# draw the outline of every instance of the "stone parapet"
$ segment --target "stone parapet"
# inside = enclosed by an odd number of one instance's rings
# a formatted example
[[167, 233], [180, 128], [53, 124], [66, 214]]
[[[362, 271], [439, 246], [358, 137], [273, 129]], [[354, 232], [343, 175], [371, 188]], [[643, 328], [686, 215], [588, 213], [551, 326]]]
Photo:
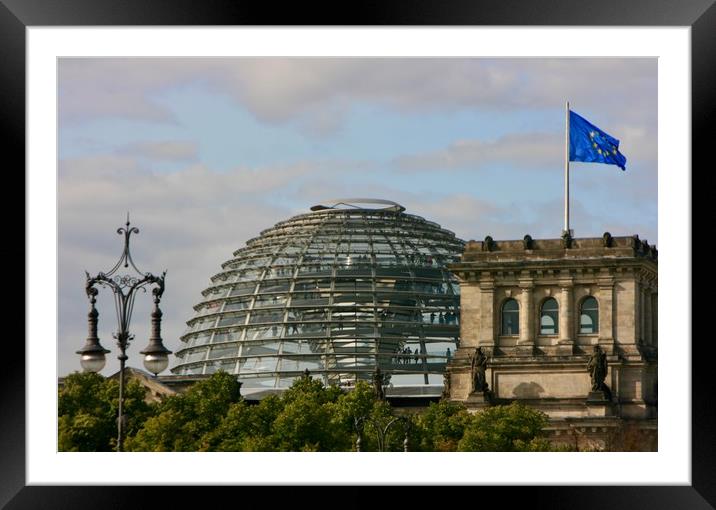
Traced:
[[641, 258], [656, 262], [658, 257], [658, 251], [654, 245], [649, 245], [646, 240], [640, 240], [638, 236], [612, 237], [609, 233], [605, 233], [601, 238], [578, 238], [570, 240], [569, 246], [565, 245], [564, 239], [520, 240], [493, 241], [489, 236], [485, 241], [470, 240], [466, 245], [462, 259], [462, 263], [485, 261], [490, 262], [507, 262], [511, 260], [520, 261], [528, 259], [532, 262], [577, 258], [581, 259], [626, 258]]

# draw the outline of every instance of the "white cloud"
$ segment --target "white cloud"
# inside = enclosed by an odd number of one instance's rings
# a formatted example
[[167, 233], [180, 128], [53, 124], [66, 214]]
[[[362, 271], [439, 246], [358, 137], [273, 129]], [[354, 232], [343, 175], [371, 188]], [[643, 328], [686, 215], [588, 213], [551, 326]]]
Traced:
[[193, 141], [175, 140], [165, 140], [167, 141], [145, 142], [139, 142], [123, 146], [117, 149], [116, 153], [125, 155], [139, 157], [152, 160], [161, 161], [171, 161], [176, 162], [195, 161], [198, 156], [198, 147], [197, 143]]
[[[453, 194], [437, 197], [426, 194], [403, 197], [400, 201], [408, 210], [440, 224], [444, 228], [454, 231], [457, 236], [465, 240], [481, 240], [489, 234], [495, 239], [521, 239], [528, 233], [535, 239], [544, 238], [559, 238], [563, 224], [563, 204], [560, 200], [505, 203], [498, 204], [463, 193], [457, 192]], [[597, 237], [607, 230], [616, 236], [637, 234], [653, 243], [656, 241], [656, 232], [651, 224], [646, 221], [639, 223], [609, 219], [599, 212], [588, 210], [577, 200], [572, 200], [570, 204], [572, 227], [576, 226], [576, 237]]]
[[[288, 209], [262, 199], [273, 189], [281, 188], [298, 174], [312, 171], [309, 163], [266, 170], [238, 169], [224, 173], [213, 172], [201, 166], [192, 166], [178, 172], [159, 174], [144, 170], [129, 159], [98, 157], [61, 162], [58, 193], [59, 207], [59, 310], [60, 322], [59, 349], [60, 375], [79, 368], [75, 351], [82, 345], [86, 332], [87, 301], [84, 292], [84, 269], [94, 274], [112, 267], [121, 254], [122, 238], [114, 233], [124, 223], [126, 211], [131, 211], [131, 222], [140, 229], [140, 234], [133, 236], [131, 246], [134, 259], [140, 269], [156, 274], [168, 269], [166, 292], [163, 300], [164, 316], [163, 336], [170, 350], [177, 350], [184, 323], [193, 314], [192, 306], [200, 300], [200, 293], [209, 283], [209, 277], [221, 270], [219, 266], [249, 239], [289, 215]], [[141, 357], [137, 354], [144, 346], [149, 330], [149, 305], [138, 300], [132, 330], [138, 336], [129, 362], [134, 366], [141, 366]], [[106, 348], [113, 348], [110, 331], [115, 327], [114, 306], [105, 300], [101, 310], [100, 335]], [[107, 374], [117, 367], [113, 356], [108, 363]]]
[[403, 170], [463, 169], [467, 168], [482, 169], [495, 165], [503, 165], [525, 166], [533, 169], [547, 167], [559, 167], [560, 161], [564, 159], [563, 146], [563, 140], [560, 135], [547, 133], [526, 133], [507, 135], [494, 141], [474, 140], [459, 140], [440, 150], [405, 156], [395, 159], [396, 166]]
[[497, 111], [520, 108], [559, 108], [569, 98], [577, 111], [599, 111], [631, 122], [645, 119], [656, 120], [656, 59], [481, 59], [319, 58], [133, 58], [109, 59], [61, 59], [59, 69], [60, 119], [76, 121], [109, 116], [172, 122], [172, 114], [155, 99], [168, 90], [188, 85], [203, 87], [210, 92], [227, 94], [264, 122], [284, 122], [301, 119], [298, 125], [320, 133], [337, 128], [345, 112], [356, 103], [370, 103], [405, 112], [452, 111], [469, 108]]

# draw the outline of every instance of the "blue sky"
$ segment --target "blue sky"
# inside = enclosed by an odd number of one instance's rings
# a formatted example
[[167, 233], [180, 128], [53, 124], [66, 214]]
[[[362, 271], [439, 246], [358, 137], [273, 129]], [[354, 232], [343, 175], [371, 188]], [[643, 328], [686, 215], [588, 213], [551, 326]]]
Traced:
[[[571, 163], [571, 225], [577, 237], [638, 234], [651, 243], [657, 243], [657, 59], [258, 59], [59, 59], [59, 375], [80, 368], [75, 353], [86, 333], [87, 300], [83, 290], [84, 270], [94, 273], [111, 268], [121, 252], [121, 239], [114, 233], [128, 210], [141, 232], [131, 246], [140, 269], [155, 273], [168, 269], [163, 336], [168, 347], [175, 351], [191, 309], [221, 263], [258, 232], [325, 199], [356, 196], [396, 200], [410, 212], [435, 221], [464, 239], [540, 237], [558, 237], [562, 227], [564, 145], [564, 100], [570, 100], [572, 109], [622, 142], [620, 148], [627, 158], [627, 172], [611, 165]], [[110, 350], [113, 306], [100, 298], [100, 337]], [[132, 330], [148, 332], [149, 303], [138, 300]], [[141, 366], [139, 351], [147, 342], [139, 333], [129, 365]], [[117, 368], [110, 362], [106, 374]]]

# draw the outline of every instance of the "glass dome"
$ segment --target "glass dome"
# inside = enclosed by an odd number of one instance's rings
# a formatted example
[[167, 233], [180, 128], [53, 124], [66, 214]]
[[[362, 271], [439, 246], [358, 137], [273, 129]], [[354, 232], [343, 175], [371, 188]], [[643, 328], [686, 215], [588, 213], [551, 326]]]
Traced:
[[288, 388], [307, 368], [312, 376], [323, 378], [324, 383], [350, 387], [358, 380], [370, 381], [376, 367], [389, 376], [387, 396], [440, 395], [445, 364], [457, 347], [459, 331], [459, 287], [456, 279], [444, 266], [459, 261], [465, 243], [440, 226], [415, 215], [405, 214], [403, 206], [386, 200], [343, 199], [312, 207], [312, 212], [296, 216], [267, 229], [233, 254], [233, 258], [222, 264], [222, 271], [211, 278], [212, 285], [205, 290], [185, 333], [172, 372], [177, 375], [210, 374], [220, 369], [235, 374], [243, 382], [242, 393], [247, 394], [263, 390]]

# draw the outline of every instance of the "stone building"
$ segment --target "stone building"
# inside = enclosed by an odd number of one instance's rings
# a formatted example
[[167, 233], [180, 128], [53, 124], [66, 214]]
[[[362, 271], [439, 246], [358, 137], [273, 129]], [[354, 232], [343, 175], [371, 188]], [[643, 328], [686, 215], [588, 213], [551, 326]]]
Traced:
[[[614, 237], [607, 232], [600, 238], [532, 240], [530, 236], [518, 241], [469, 241], [460, 262], [447, 266], [459, 278], [461, 301], [461, 341], [446, 374], [450, 400], [463, 402], [472, 410], [495, 404], [505, 404], [515, 400], [543, 411], [550, 417], [552, 440], [577, 443], [581, 447], [649, 450], [656, 449], [657, 389], [657, 274], [657, 249], [637, 237]], [[487, 358], [484, 374], [487, 391], [475, 391], [475, 374], [470, 361], [479, 346]], [[596, 383], [587, 368], [590, 358], [597, 350], [606, 361], [606, 373]]]

